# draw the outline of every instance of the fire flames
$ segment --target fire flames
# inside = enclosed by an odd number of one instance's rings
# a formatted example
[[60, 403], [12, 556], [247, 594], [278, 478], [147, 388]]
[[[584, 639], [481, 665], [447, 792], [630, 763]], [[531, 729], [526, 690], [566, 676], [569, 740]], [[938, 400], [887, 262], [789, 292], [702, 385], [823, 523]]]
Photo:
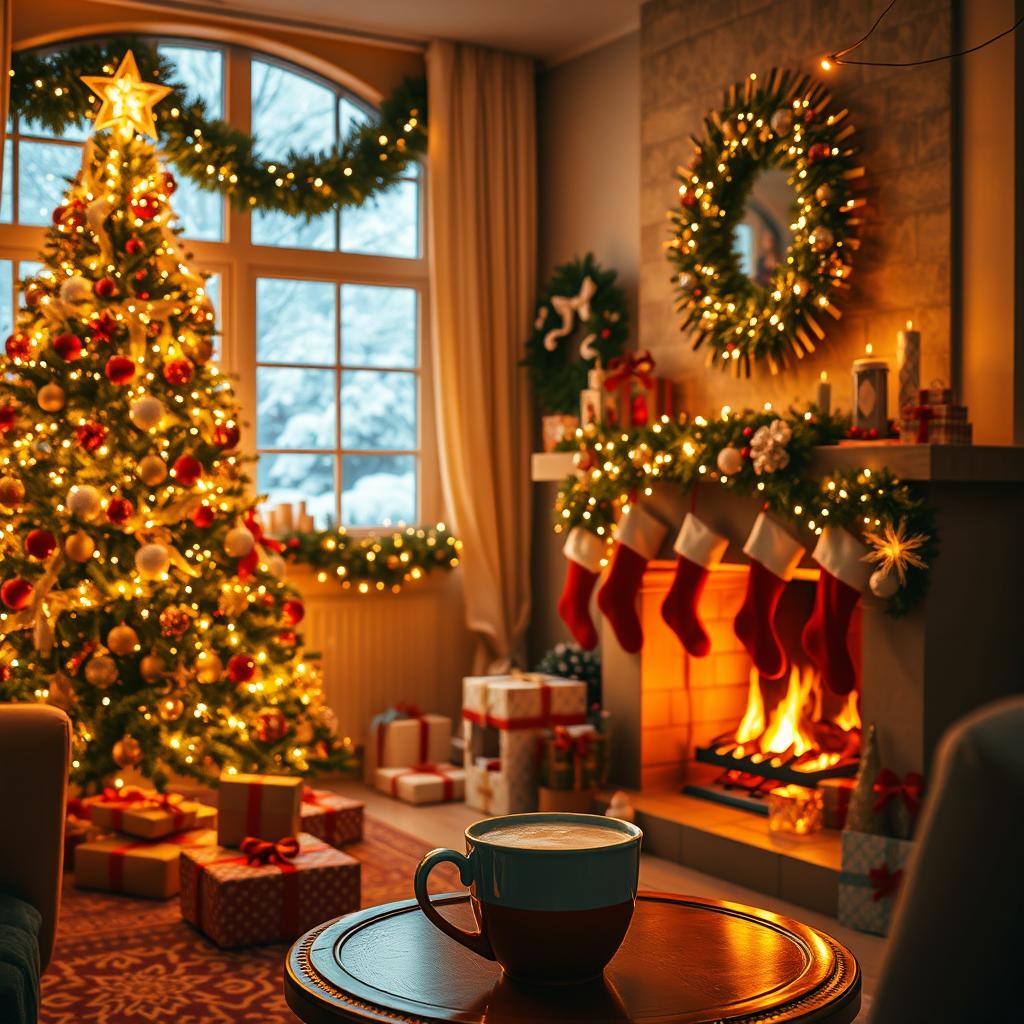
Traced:
[[766, 711], [764, 697], [756, 669], [750, 671], [747, 706], [732, 738], [735, 745], [728, 752], [737, 759], [748, 757], [755, 764], [766, 762], [775, 767], [785, 764], [794, 771], [812, 773], [830, 768], [859, 750], [861, 721], [859, 713], [857, 692], [853, 691], [838, 708], [834, 707], [826, 714], [820, 681], [812, 668], [792, 666], [785, 693], [770, 711]]

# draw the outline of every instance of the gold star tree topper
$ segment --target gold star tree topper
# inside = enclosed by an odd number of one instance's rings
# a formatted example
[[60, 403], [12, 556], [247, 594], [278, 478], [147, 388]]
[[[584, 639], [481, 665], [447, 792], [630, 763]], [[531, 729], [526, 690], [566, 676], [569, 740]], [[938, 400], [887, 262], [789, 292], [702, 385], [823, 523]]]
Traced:
[[142, 80], [133, 53], [129, 49], [113, 77], [82, 76], [82, 80], [103, 102], [94, 120], [94, 131], [114, 126], [126, 140], [136, 131], [156, 139], [157, 133], [152, 108], [171, 91], [170, 87], [148, 83]]

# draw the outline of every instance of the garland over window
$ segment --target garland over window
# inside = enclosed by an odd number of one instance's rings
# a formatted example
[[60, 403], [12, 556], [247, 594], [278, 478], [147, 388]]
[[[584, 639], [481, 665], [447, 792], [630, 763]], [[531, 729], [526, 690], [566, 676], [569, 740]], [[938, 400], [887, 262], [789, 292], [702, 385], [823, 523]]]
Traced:
[[166, 159], [201, 188], [226, 195], [234, 207], [312, 217], [340, 207], [361, 205], [370, 197], [394, 184], [426, 149], [426, 93], [423, 79], [408, 79], [381, 103], [377, 118], [353, 128], [338, 150], [317, 154], [287, 153], [272, 161], [257, 157], [254, 137], [222, 120], [209, 118], [202, 100], [188, 101], [184, 85], [173, 81], [174, 65], [150, 44], [133, 37], [119, 37], [100, 43], [79, 44], [48, 53], [34, 50], [15, 53], [12, 64], [11, 111], [60, 135], [70, 124], [84, 126], [94, 115], [99, 103], [80, 78], [112, 73], [127, 50], [133, 51], [143, 79], [169, 85], [172, 91], [155, 112], [160, 143]]

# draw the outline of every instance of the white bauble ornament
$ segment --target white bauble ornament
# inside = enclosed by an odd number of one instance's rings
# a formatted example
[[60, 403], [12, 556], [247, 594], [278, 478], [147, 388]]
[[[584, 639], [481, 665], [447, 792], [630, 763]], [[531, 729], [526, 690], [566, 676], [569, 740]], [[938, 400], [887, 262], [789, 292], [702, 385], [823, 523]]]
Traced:
[[137, 467], [137, 472], [141, 481], [148, 486], [153, 487], [164, 481], [169, 473], [166, 463], [156, 455], [147, 455], [140, 460]]
[[59, 293], [62, 301], [72, 304], [78, 304], [87, 301], [92, 297], [93, 291], [91, 283], [84, 277], [80, 275], [73, 275], [62, 282]]
[[64, 550], [68, 558], [77, 563], [84, 563], [94, 554], [95, 544], [91, 536], [83, 531], [76, 531], [65, 539]]
[[102, 689], [108, 687], [118, 680], [118, 670], [115, 660], [107, 655], [99, 655], [90, 659], [85, 668], [85, 679], [92, 685]]
[[729, 476], [733, 475], [741, 470], [743, 462], [743, 458], [739, 450], [732, 446], [727, 446], [719, 452], [716, 460], [717, 468], [725, 476]]
[[140, 547], [135, 556], [135, 567], [143, 578], [152, 580], [160, 577], [168, 568], [170, 561], [169, 552], [164, 545], [157, 543], [149, 543]]
[[94, 232], [98, 233], [103, 226], [103, 223], [111, 213], [113, 208], [113, 200], [105, 196], [97, 199], [88, 205], [86, 212], [86, 219], [89, 226]]
[[165, 414], [165, 407], [159, 399], [151, 396], [145, 396], [132, 403], [129, 413], [132, 423], [141, 430], [149, 430], [158, 426]]
[[73, 486], [67, 495], [67, 505], [72, 514], [84, 518], [90, 518], [98, 513], [101, 506], [101, 496], [97, 489], [89, 485]]
[[789, 133], [792, 127], [794, 118], [793, 110], [790, 108], [779, 108], [771, 114], [770, 123], [771, 128], [776, 134], [785, 135]]
[[270, 574], [278, 579], [283, 579], [287, 570], [287, 564], [283, 558], [277, 554], [271, 554], [266, 560], [267, 569]]
[[227, 554], [233, 558], [243, 558], [251, 553], [255, 544], [255, 538], [247, 528], [239, 526], [229, 531], [225, 537], [224, 548]]
[[870, 576], [869, 585], [872, 593], [879, 598], [887, 599], [895, 595], [900, 586], [896, 572], [888, 572], [882, 569], [878, 569]]
[[41, 387], [37, 394], [37, 403], [42, 410], [49, 412], [56, 412], [63, 408], [66, 398], [64, 390], [55, 383], [50, 383]]

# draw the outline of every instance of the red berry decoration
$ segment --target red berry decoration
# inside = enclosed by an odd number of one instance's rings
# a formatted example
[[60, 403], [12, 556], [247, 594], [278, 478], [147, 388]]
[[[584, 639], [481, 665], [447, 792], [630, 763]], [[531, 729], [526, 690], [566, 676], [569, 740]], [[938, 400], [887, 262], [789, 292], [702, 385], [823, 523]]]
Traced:
[[231, 657], [227, 664], [227, 671], [229, 676], [234, 683], [239, 684], [251, 681], [255, 677], [257, 665], [254, 659], [247, 655], [238, 654]]
[[90, 421], [76, 428], [75, 437], [85, 450], [89, 452], [94, 451], [101, 446], [108, 432], [107, 428], [101, 424]]
[[171, 474], [182, 487], [192, 487], [201, 478], [203, 469], [201, 463], [194, 456], [185, 454], [179, 457], [174, 463], [171, 469]]
[[13, 610], [22, 610], [30, 603], [34, 589], [30, 582], [20, 577], [15, 577], [4, 582], [0, 588], [0, 598], [5, 606]]
[[15, 333], [8, 337], [5, 344], [5, 348], [7, 356], [14, 360], [19, 361], [26, 358], [29, 354], [31, 350], [31, 342], [29, 337], [23, 334]]
[[94, 290], [97, 296], [104, 299], [109, 299], [117, 296], [117, 283], [113, 278], [107, 277], [103, 277], [96, 282], [94, 286]]
[[108, 361], [105, 368], [105, 373], [109, 381], [114, 384], [120, 386], [126, 385], [133, 380], [136, 370], [136, 363], [131, 359], [124, 356], [113, 356]]
[[610, 328], [603, 328], [600, 333], [601, 338], [605, 340], [609, 339], [611, 336], [611, 332]]
[[743, 447], [740, 451], [741, 457], [745, 459], [750, 459], [751, 451], [750, 447]]
[[42, 561], [49, 557], [57, 547], [57, 540], [53, 533], [47, 530], [39, 529], [34, 529], [26, 536], [24, 545], [26, 553], [32, 558]]
[[133, 215], [138, 219], [144, 221], [149, 221], [156, 217], [160, 211], [160, 203], [155, 197], [148, 195], [144, 195], [131, 200], [130, 205], [130, 209]]
[[302, 602], [296, 599], [288, 599], [283, 602], [282, 607], [282, 613], [285, 619], [293, 626], [298, 624], [304, 618], [305, 612], [304, 606]]
[[216, 518], [214, 510], [209, 506], [204, 504], [197, 507], [193, 512], [191, 517], [193, 524], [197, 527], [204, 529], [212, 525]]
[[14, 428], [17, 418], [17, 411], [15, 407], [8, 404], [0, 406], [0, 433], [5, 433]]
[[58, 356], [68, 362], [77, 360], [81, 357], [83, 348], [81, 340], [76, 335], [67, 332], [57, 335], [53, 340], [53, 347]]
[[130, 500], [123, 498], [112, 498], [108, 504], [106, 511], [107, 519], [113, 524], [117, 526], [123, 526], [130, 518], [134, 512], [134, 506]]
[[279, 742], [287, 734], [287, 722], [282, 712], [276, 708], [262, 710], [258, 716], [255, 729], [257, 739], [261, 742], [269, 744]]
[[177, 359], [165, 364], [163, 368], [163, 375], [166, 381], [173, 386], [184, 386], [191, 382], [193, 375], [193, 367], [190, 361], [186, 359]]
[[240, 430], [238, 426], [234, 424], [229, 425], [225, 423], [217, 424], [214, 433], [214, 443], [219, 447], [223, 449], [232, 449], [238, 446], [240, 439]]

